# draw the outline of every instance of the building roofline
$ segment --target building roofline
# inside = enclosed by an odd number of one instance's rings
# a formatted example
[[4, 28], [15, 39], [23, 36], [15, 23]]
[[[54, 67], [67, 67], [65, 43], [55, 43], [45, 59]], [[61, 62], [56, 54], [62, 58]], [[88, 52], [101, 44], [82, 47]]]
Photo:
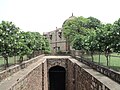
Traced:
[[43, 36], [45, 34], [51, 33], [57, 31], [62, 30], [62, 28], [55, 28], [57, 29], [47, 32], [43, 32]]

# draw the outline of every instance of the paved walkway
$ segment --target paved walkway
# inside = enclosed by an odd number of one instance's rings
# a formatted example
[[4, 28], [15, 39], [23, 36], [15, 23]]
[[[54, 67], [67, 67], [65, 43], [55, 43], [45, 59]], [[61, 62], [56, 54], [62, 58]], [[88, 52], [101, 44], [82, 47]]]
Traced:
[[71, 62], [72, 60], [75, 64], [76, 63], [86, 71], [93, 76], [98, 80], [105, 85], [111, 89], [109, 90], [120, 90], [120, 84], [117, 83], [106, 76], [98, 72], [93, 69], [92, 69], [88, 66], [82, 63], [75, 59], [71, 58]]
[[10, 76], [1, 82], [0, 83], [0, 90], [7, 90], [18, 81], [24, 77], [26, 75], [33, 69], [38, 66], [38, 65], [42, 63], [42, 61], [44, 61], [43, 57], [42, 59], [41, 59], [34, 63], [25, 68]]

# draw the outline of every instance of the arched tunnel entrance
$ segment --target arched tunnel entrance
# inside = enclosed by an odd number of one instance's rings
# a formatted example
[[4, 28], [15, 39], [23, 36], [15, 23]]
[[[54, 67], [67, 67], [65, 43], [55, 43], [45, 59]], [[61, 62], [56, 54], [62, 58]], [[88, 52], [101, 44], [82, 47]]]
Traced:
[[49, 69], [49, 90], [65, 90], [65, 79], [66, 71], [64, 67], [59, 66], [55, 66]]

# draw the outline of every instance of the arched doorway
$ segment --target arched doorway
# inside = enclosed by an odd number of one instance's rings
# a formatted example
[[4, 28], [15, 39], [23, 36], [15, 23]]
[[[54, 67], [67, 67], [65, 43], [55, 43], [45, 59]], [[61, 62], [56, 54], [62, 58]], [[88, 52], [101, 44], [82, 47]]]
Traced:
[[65, 90], [65, 76], [66, 72], [64, 67], [59, 66], [55, 66], [49, 69], [49, 90]]

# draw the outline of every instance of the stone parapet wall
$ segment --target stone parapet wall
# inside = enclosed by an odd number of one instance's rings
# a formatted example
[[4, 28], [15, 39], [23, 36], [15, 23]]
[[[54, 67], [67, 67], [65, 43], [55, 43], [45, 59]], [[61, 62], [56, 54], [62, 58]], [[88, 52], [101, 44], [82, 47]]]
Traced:
[[102, 83], [97, 79], [89, 73], [86, 71], [81, 67], [77, 64], [75, 64], [75, 72], [74, 70], [75, 78], [75, 84], [74, 82], [75, 86], [75, 89], [72, 90], [110, 90], [110, 88], [105, 85], [103, 84], [105, 83]]
[[[91, 68], [90, 67], [83, 64], [79, 64], [80, 62], [74, 59], [65, 58], [57, 59], [59, 58], [54, 59], [56, 58], [49, 58], [48, 60], [47, 58], [48, 70], [52, 67], [57, 66], [59, 66], [64, 67], [66, 71], [66, 90], [113, 90], [113, 88], [108, 84], [114, 85], [112, 86], [116, 86], [114, 84], [117, 82], [111, 82], [113, 83], [110, 82], [109, 84], [105, 82], [103, 82], [104, 80], [100, 79], [102, 80], [98, 79], [103, 77], [104, 79], [105, 77], [105, 76], [99, 73], [95, 76], [90, 73], [95, 72], [97, 71], [88, 72], [90, 68], [91, 71], [93, 69]], [[106, 80], [107, 81], [109, 82], [109, 80], [107, 77]], [[116, 90], [119, 90], [118, 87], [115, 87], [118, 89], [114, 89]], [[48, 84], [49, 82], [49, 77], [48, 79]], [[97, 75], [97, 79], [96, 77]]]
[[43, 90], [48, 90], [48, 71], [47, 67], [48, 69], [47, 65], [47, 61], [45, 61], [47, 60], [43, 61], [43, 77], [42, 75], [43, 79]]
[[7, 69], [1, 72], [0, 73], [0, 82], [4, 79], [12, 75], [22, 69], [25, 68], [31, 64], [37, 61], [44, 56], [44, 54], [39, 56], [38, 56], [27, 61], [22, 62], [20, 65], [17, 65], [10, 67]]
[[[69, 77], [65, 80], [67, 80], [67, 84], [66, 89], [69, 90], [74, 90], [74, 86], [75, 78], [74, 67], [74, 63], [70, 60], [68, 58], [67, 63], [67, 77]], [[72, 86], [72, 87], [71, 88], [71, 86]]]
[[75, 58], [81, 62], [89, 66], [99, 72], [107, 76], [113, 80], [119, 83], [120, 85], [120, 73], [107, 67], [99, 65], [99, 64], [92, 62], [91, 61], [87, 60], [81, 56], [81, 51], [77, 50], [72, 50], [71, 52], [71, 56]]
[[42, 83], [43, 85], [42, 80], [43, 80], [42, 73], [42, 62], [40, 65], [35, 68], [26, 75], [23, 75], [22, 79], [21, 77], [19, 81], [18, 79], [18, 82], [17, 82], [12, 86], [11, 87], [9, 90], [43, 90], [42, 87], [43, 87]]
[[[20, 79], [19, 77], [19, 80], [15, 81], [13, 85], [8, 89], [6, 90], [50, 90], [49, 77], [49, 69], [55, 66], [59, 66], [65, 68], [66, 72], [65, 85], [65, 90], [118, 90], [120, 89], [120, 85], [117, 83], [113, 81], [107, 77], [98, 72], [94, 71], [93, 69], [86, 65], [73, 58], [69, 57], [69, 56], [64, 58], [59, 57], [53, 58], [49, 56], [47, 58], [45, 57], [39, 61], [35, 63], [35, 67], [29, 67], [29, 71], [27, 69], [23, 75], [23, 73], [20, 74], [22, 75]], [[28, 68], [24, 68], [26, 69]], [[28, 72], [26, 72], [27, 70]], [[0, 89], [1, 90], [1, 87]]]

